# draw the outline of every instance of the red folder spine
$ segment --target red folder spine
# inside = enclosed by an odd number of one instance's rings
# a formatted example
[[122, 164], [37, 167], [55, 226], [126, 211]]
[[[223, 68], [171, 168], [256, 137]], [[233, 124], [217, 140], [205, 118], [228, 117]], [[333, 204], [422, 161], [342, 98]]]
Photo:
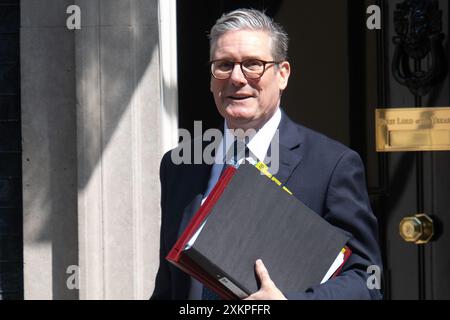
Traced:
[[208, 216], [213, 206], [220, 197], [229, 181], [230, 181], [236, 170], [236, 168], [230, 165], [224, 172], [221, 177], [212, 190], [209, 195], [205, 202], [193, 217], [184, 231], [173, 247], [168, 254], [166, 258], [167, 260], [181, 268], [183, 267], [180, 263], [180, 255], [189, 239], [192, 237], [206, 217]]

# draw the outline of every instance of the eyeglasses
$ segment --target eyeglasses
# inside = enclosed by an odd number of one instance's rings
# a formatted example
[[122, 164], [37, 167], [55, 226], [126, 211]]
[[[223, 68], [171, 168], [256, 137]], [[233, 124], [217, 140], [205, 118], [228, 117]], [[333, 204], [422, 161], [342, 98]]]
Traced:
[[273, 61], [265, 61], [257, 59], [247, 59], [240, 62], [236, 62], [222, 59], [223, 60], [214, 60], [209, 62], [211, 66], [211, 73], [214, 78], [222, 80], [228, 79], [231, 75], [234, 68], [235, 64], [239, 64], [242, 72], [247, 79], [260, 79], [266, 71], [266, 64], [272, 63], [277, 64], [281, 62]]

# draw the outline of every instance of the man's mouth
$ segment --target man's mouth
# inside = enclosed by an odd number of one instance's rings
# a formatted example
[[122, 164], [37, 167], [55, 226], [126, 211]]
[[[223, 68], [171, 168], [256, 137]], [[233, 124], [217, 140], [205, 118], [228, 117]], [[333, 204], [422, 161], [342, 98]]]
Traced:
[[232, 95], [227, 97], [234, 100], [243, 100], [248, 99], [254, 97], [250, 95]]

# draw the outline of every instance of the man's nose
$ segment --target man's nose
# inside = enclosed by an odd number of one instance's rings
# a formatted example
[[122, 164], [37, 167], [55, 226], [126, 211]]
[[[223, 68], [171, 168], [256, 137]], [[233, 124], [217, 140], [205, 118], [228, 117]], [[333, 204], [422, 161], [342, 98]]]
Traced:
[[234, 84], [242, 85], [247, 83], [247, 80], [242, 72], [240, 64], [236, 63], [234, 66], [230, 76], [230, 79], [233, 83]]

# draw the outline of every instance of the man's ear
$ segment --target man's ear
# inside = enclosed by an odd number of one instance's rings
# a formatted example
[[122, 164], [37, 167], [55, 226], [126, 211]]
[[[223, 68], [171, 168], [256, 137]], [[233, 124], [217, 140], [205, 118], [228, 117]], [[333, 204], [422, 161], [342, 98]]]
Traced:
[[280, 63], [278, 67], [280, 76], [279, 79], [279, 86], [281, 91], [285, 89], [287, 87], [288, 81], [290, 74], [290, 65], [288, 61], [284, 61]]

